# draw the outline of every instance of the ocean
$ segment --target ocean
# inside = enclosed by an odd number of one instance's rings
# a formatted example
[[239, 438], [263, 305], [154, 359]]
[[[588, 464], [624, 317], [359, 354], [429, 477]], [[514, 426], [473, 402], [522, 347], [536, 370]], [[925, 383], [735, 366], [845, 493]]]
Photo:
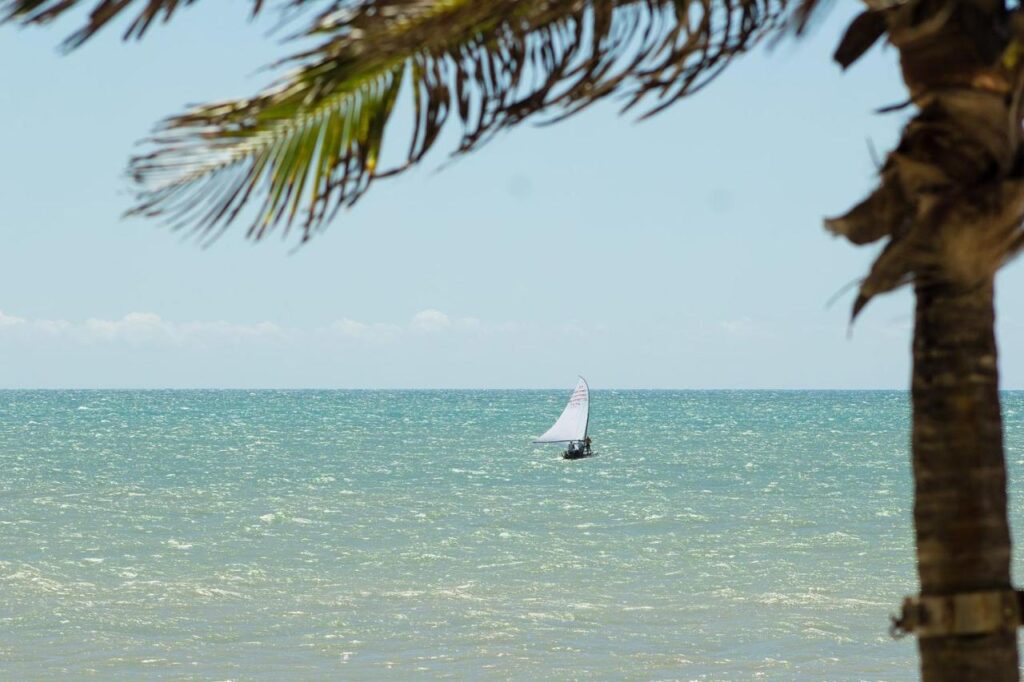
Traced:
[[[916, 587], [911, 514], [908, 395], [902, 392], [593, 391], [590, 430], [597, 457], [563, 461], [558, 447], [530, 443], [558, 417], [569, 391], [69, 391], [0, 391], [0, 679], [349, 680], [436, 679], [510, 680], [915, 680], [916, 643], [888, 637], [889, 617]], [[1023, 528], [1024, 393], [1004, 393], [1013, 527]]]

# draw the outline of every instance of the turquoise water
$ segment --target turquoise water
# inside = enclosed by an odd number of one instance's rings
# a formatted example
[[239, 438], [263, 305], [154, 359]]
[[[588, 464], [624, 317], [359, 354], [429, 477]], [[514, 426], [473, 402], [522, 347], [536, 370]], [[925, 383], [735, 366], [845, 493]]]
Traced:
[[[555, 447], [529, 444], [560, 412], [568, 391], [0, 391], [0, 679], [95, 679], [298, 680], [463, 679], [916, 680], [915, 643], [887, 637], [888, 616], [915, 587], [911, 526], [907, 395], [893, 392], [724, 392], [594, 391], [591, 423], [597, 457], [569, 463]], [[1007, 442], [1012, 481], [1022, 481], [1024, 394], [1006, 394]], [[1024, 508], [1012, 485], [1013, 525], [1019, 530]]]

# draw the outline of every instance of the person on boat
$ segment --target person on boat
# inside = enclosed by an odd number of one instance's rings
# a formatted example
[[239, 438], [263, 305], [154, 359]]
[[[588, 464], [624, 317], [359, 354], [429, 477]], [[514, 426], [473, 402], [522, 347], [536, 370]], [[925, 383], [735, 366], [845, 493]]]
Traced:
[[591, 449], [591, 440], [589, 436], [586, 436], [583, 442], [583, 449], [585, 453], [590, 453]]

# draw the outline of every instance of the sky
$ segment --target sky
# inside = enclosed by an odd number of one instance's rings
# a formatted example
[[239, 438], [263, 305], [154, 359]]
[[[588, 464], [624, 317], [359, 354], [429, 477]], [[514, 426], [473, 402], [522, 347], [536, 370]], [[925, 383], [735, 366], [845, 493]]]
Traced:
[[[907, 388], [913, 307], [907, 290], [878, 298], [849, 329], [852, 283], [865, 273], [878, 248], [853, 246], [824, 232], [822, 217], [843, 213], [872, 189], [877, 162], [897, 139], [905, 114], [875, 114], [878, 108], [905, 100], [894, 49], [877, 47], [844, 74], [829, 57], [857, 4], [840, 4], [809, 38], [759, 49], [738, 60], [711, 86], [646, 122], [608, 102], [554, 126], [519, 125], [469, 156], [447, 162], [450, 143], [410, 173], [375, 183], [369, 194], [302, 249], [292, 240], [245, 241], [241, 224], [207, 249], [153, 221], [120, 217], [132, 203], [125, 162], [157, 121], [191, 104], [253, 94], [274, 78], [264, 67], [289, 53], [270, 16], [250, 23], [244, 2], [209, 2], [187, 9], [137, 43], [122, 43], [110, 29], [70, 56], [59, 53], [58, 42], [78, 25], [71, 19], [43, 29], [0, 28], [0, 201], [0, 388], [566, 388], [582, 373], [594, 388], [757, 388], [822, 389]], [[1024, 389], [1022, 267], [1010, 264], [996, 281], [1002, 386]]]

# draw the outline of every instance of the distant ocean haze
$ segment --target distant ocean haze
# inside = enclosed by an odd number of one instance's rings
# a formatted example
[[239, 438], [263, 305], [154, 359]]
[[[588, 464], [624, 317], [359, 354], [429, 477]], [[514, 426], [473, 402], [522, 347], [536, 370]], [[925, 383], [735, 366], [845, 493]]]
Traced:
[[[903, 392], [593, 391], [590, 433], [598, 456], [580, 461], [561, 460], [559, 446], [531, 445], [563, 409], [569, 391], [438, 391], [0, 391], [0, 679], [142, 678], [371, 680], [420, 677], [752, 680], [918, 679], [915, 642], [887, 637], [888, 617], [916, 587], [912, 533], [908, 395]], [[1022, 393], [1004, 396], [1013, 528], [1022, 528]]]

